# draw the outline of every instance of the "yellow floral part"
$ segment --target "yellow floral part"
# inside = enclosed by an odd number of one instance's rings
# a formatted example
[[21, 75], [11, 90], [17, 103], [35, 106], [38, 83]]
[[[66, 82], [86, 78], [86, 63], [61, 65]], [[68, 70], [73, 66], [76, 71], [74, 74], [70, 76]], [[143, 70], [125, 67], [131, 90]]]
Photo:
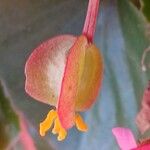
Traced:
[[85, 132], [89, 129], [88, 128], [86, 124], [83, 120], [81, 116], [78, 114], [76, 114], [75, 121], [76, 126], [79, 131]]
[[61, 141], [65, 139], [67, 135], [67, 133], [63, 127], [61, 125], [56, 111], [55, 110], [51, 110], [48, 114], [45, 120], [41, 123], [40, 124], [40, 134], [41, 136], [45, 136], [45, 134], [51, 127], [54, 122], [54, 128], [52, 129], [52, 133], [54, 134], [58, 134], [58, 138], [57, 136], [58, 141]]
[[[62, 127], [60, 122], [59, 119], [58, 115], [56, 110], [51, 110], [48, 114], [46, 118], [43, 122], [40, 123], [40, 134], [41, 136], [45, 136], [46, 133], [52, 126], [54, 122], [54, 128], [53, 126], [52, 133], [54, 134], [58, 134], [57, 140], [60, 141], [64, 140], [65, 139], [67, 135], [67, 131]], [[78, 114], [76, 114], [75, 117], [75, 124], [78, 130], [84, 132], [85, 132], [89, 129], [88, 128], [86, 124], [83, 120], [81, 116]]]
[[46, 119], [41, 123], [40, 124], [40, 134], [41, 136], [45, 136], [45, 134], [51, 127], [53, 123], [54, 119], [56, 119], [57, 115], [56, 111], [55, 110], [51, 110], [47, 115]]
[[53, 134], [58, 134], [57, 140], [60, 141], [64, 140], [66, 138], [67, 134], [67, 133], [63, 127], [62, 127], [58, 118], [59, 117], [57, 117], [54, 123], [54, 127], [52, 131]]

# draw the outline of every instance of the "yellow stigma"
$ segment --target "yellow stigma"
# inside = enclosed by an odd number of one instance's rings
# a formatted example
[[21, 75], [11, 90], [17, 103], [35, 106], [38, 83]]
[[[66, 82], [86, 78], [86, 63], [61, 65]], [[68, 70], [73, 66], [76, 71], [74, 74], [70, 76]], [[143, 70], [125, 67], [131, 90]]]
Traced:
[[76, 114], [75, 118], [75, 122], [76, 126], [79, 131], [85, 132], [89, 129], [88, 128], [86, 124], [83, 120], [81, 116], [78, 114]]
[[40, 124], [40, 134], [41, 136], [45, 136], [45, 134], [51, 127], [54, 122], [54, 128], [52, 129], [52, 133], [54, 134], [58, 134], [58, 138], [57, 136], [58, 141], [61, 141], [65, 139], [67, 135], [67, 133], [63, 127], [61, 125], [56, 111], [55, 110], [51, 110], [48, 114], [45, 120], [41, 123]]
[[[45, 136], [46, 132], [50, 129], [54, 122], [54, 128], [53, 126], [52, 133], [54, 134], [58, 134], [57, 140], [60, 141], [64, 140], [66, 138], [67, 134], [66, 130], [62, 127], [60, 122], [58, 116], [57, 112], [55, 110], [51, 110], [48, 114], [46, 118], [43, 122], [40, 123], [40, 134], [41, 136]], [[84, 132], [86, 132], [88, 129], [87, 125], [85, 123], [82, 118], [79, 114], [76, 114], [75, 117], [75, 124], [78, 130]]]
[[64, 140], [67, 135], [67, 133], [63, 127], [62, 127], [58, 118], [59, 117], [57, 117], [54, 123], [54, 127], [52, 131], [53, 134], [58, 134], [57, 140], [60, 141]]

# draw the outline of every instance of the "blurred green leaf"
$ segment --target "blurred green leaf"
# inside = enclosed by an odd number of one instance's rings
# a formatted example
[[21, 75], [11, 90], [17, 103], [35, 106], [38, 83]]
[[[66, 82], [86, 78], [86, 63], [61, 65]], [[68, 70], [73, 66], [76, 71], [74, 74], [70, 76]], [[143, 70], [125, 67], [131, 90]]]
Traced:
[[7, 93], [5, 92], [4, 94], [4, 88], [3, 88], [0, 80], [0, 134], [1, 132], [0, 139], [0, 149], [2, 150], [6, 148], [14, 139], [17, 135], [19, 131], [19, 122], [18, 117], [15, 111], [10, 102], [10, 97], [9, 99], [8, 95], [4, 95]]
[[142, 6], [142, 10], [145, 16], [150, 23], [150, 1], [148, 0], [141, 0]]
[[146, 20], [150, 22], [150, 1], [148, 0], [131, 0], [131, 2], [140, 10], [138, 11], [142, 11], [143, 15], [145, 16]]
[[141, 5], [140, 0], [131, 0], [131, 1], [139, 10], [141, 7]]

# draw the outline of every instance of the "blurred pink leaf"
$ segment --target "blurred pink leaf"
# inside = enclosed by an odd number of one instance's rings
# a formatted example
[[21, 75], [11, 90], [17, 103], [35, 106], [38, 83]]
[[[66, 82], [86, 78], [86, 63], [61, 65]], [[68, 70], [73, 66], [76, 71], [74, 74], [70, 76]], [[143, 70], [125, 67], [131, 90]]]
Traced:
[[25, 119], [21, 114], [20, 117], [20, 126], [21, 130], [20, 135], [20, 141], [22, 144], [24, 148], [24, 150], [36, 150], [36, 148], [34, 142], [34, 141], [28, 131], [28, 129], [27, 124]]

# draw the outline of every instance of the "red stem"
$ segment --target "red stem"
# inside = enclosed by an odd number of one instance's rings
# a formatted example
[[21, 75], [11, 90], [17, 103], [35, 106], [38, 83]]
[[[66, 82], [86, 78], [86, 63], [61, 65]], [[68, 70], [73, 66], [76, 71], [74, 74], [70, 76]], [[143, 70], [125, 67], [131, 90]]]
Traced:
[[84, 35], [88, 38], [89, 42], [93, 42], [94, 35], [96, 26], [97, 19], [99, 7], [99, 4], [100, 0], [89, 0], [88, 8], [87, 12], [87, 16], [86, 17], [85, 22], [82, 33]]

